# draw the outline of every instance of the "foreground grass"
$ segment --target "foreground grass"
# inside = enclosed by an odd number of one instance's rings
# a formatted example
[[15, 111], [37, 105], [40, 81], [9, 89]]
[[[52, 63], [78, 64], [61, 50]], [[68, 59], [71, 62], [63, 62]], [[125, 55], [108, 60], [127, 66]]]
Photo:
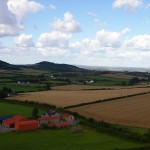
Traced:
[[94, 131], [89, 129], [90, 130], [85, 129], [83, 133], [73, 133], [72, 129], [49, 130], [43, 130], [45, 129], [41, 130], [29, 132], [15, 133], [8, 133], [0, 134], [0, 147], [1, 149], [10, 150], [27, 150], [25, 149], [32, 150], [34, 149], [39, 150], [43, 150], [41, 149], [48, 150], [67, 150], [65, 149], [74, 150], [109, 150], [117, 148], [130, 148], [143, 146], [140, 144], [131, 142], [123, 140], [113, 136], [105, 135], [107, 134], [98, 133]]
[[[25, 117], [31, 117], [31, 112], [32, 114], [33, 107], [20, 105], [18, 104], [13, 104], [2, 102], [0, 102], [0, 116], [5, 115], [12, 114], [16, 114], [21, 115]], [[46, 112], [44, 110], [40, 109], [39, 110], [39, 114], [44, 113], [42, 112]]]

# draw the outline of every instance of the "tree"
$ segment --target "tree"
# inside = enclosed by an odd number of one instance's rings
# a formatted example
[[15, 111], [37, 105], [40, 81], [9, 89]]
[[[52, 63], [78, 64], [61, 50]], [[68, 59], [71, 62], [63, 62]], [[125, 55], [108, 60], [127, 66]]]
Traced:
[[8, 96], [8, 94], [12, 92], [12, 90], [10, 88], [4, 87], [0, 90], [0, 98], [4, 98]]
[[32, 113], [32, 118], [37, 119], [39, 116], [39, 112], [37, 108], [35, 108], [37, 107], [33, 108]]
[[138, 84], [140, 81], [141, 80], [137, 77], [133, 77], [135, 78], [130, 79], [129, 84], [132, 85]]
[[47, 82], [44, 84], [46, 84], [45, 89], [47, 90], [51, 90], [51, 84]]

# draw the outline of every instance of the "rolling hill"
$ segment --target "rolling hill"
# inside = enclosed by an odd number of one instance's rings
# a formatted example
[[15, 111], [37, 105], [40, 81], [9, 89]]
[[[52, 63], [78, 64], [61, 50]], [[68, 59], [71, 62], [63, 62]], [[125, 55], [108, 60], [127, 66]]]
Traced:
[[39, 70], [46, 70], [56, 72], [82, 72], [86, 70], [72, 65], [64, 64], [58, 64], [50, 62], [44, 61], [38, 63], [25, 65], [16, 65], [10, 64], [6, 62], [0, 60], [0, 69], [11, 70], [17, 70], [15, 69], [19, 70], [17, 69], [27, 68]]

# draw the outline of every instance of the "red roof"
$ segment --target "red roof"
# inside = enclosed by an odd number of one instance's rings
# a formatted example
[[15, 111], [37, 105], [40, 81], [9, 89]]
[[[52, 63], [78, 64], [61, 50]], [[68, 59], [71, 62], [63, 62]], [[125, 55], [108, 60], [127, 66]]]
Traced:
[[15, 124], [15, 129], [18, 131], [26, 131], [33, 130], [38, 128], [38, 121], [34, 120], [29, 120], [25, 121], [17, 122]]
[[50, 117], [42, 117], [37, 119], [40, 120], [49, 120], [47, 121], [51, 120], [60, 119], [60, 116], [52, 116]]
[[15, 116], [14, 116], [11, 118], [4, 120], [3, 123], [4, 124], [8, 126], [9, 126], [16, 123], [17, 122], [27, 120], [29, 120], [21, 116], [17, 115]]
[[66, 113], [65, 112], [64, 117], [70, 117], [71, 115]]
[[27, 120], [25, 121], [21, 121], [16, 123], [20, 125], [24, 125], [35, 124], [33, 123], [37, 124], [39, 123], [35, 120]]
[[57, 125], [55, 126], [60, 127], [64, 127], [69, 126], [69, 123], [67, 122], [60, 122], [55, 124]]

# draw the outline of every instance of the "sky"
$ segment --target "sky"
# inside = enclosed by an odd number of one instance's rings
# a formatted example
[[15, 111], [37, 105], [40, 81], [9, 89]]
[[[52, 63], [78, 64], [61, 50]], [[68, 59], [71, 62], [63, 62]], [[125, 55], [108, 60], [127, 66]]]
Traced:
[[43, 61], [47, 61], [57, 63], [61, 63], [79, 65], [121, 67], [143, 67], [150, 68], [150, 28], [149, 30], [150, 22], [150, 0], [0, 0], [0, 60], [2, 60], [12, 64], [31, 64]]

